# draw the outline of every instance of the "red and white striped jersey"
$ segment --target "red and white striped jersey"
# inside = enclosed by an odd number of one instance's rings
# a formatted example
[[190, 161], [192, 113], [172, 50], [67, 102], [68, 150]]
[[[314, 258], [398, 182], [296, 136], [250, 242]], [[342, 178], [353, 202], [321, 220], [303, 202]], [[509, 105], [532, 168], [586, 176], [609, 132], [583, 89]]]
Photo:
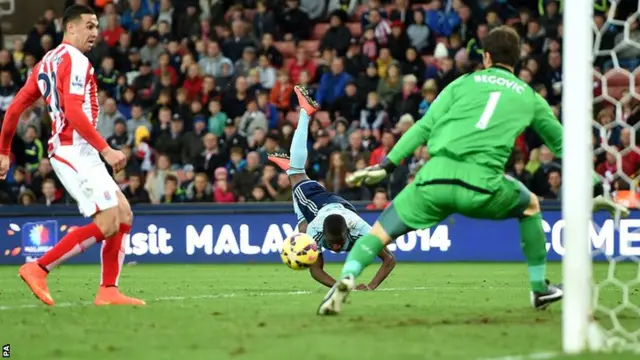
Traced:
[[68, 120], [69, 112], [64, 110], [72, 104], [67, 104], [68, 95], [75, 95], [83, 97], [81, 109], [83, 113], [89, 121], [92, 127], [96, 127], [98, 119], [99, 107], [97, 96], [97, 86], [94, 76], [94, 69], [85, 55], [75, 47], [64, 43], [48, 52], [34, 68], [31, 76], [35, 78], [40, 92], [45, 99], [52, 122], [52, 132], [48, 148], [50, 155], [60, 146], [73, 145], [83, 154], [91, 152], [93, 148], [79, 133]]
[[64, 42], [59, 46], [48, 52], [44, 57], [33, 69], [25, 85], [20, 90], [7, 110], [0, 134], [0, 154], [6, 155], [10, 154], [11, 141], [15, 133], [20, 116], [24, 111], [43, 95], [52, 121], [52, 135], [50, 139], [48, 148], [49, 156], [53, 156], [60, 146], [72, 146], [77, 149], [79, 155], [92, 155], [107, 149], [108, 145], [96, 130], [99, 111], [99, 106], [97, 96], [97, 84], [94, 77], [94, 70], [87, 57], [79, 50], [68, 43]]

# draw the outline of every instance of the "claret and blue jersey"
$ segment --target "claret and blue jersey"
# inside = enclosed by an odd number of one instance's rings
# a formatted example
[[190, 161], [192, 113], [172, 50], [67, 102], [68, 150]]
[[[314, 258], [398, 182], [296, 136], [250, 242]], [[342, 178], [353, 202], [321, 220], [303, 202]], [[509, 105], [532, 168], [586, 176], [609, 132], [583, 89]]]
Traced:
[[366, 221], [359, 217], [356, 210], [352, 204], [338, 195], [328, 192], [319, 182], [312, 180], [305, 180], [295, 185], [293, 189], [293, 203], [298, 223], [306, 220], [308, 224], [306, 233], [313, 238], [320, 247], [325, 248], [329, 248], [323, 232], [323, 225], [327, 216], [335, 214], [341, 215], [345, 220], [349, 230], [348, 235], [341, 252], [349, 252], [358, 239], [368, 233], [371, 227]]

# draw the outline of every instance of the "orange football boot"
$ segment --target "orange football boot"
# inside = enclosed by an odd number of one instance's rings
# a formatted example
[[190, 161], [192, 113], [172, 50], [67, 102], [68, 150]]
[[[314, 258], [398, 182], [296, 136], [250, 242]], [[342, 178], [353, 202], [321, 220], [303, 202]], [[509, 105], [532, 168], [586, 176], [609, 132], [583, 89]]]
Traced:
[[101, 286], [98, 291], [95, 299], [94, 304], [98, 306], [115, 305], [146, 305], [146, 302], [142, 300], [126, 296], [120, 292], [118, 288], [113, 286], [111, 287], [103, 287]]
[[299, 106], [305, 110], [309, 116], [310, 116], [318, 110], [320, 106], [316, 101], [312, 99], [307, 90], [303, 87], [297, 84], [294, 88], [295, 93], [296, 93], [299, 104]]
[[284, 171], [287, 171], [290, 167], [290, 159], [288, 155], [283, 153], [276, 153], [268, 155], [268, 160], [274, 163]]
[[46, 277], [48, 274], [36, 261], [22, 265], [19, 269], [19, 275], [22, 279], [29, 287], [35, 296], [44, 303], [50, 306], [54, 306], [54, 301], [51, 295], [46, 282]]

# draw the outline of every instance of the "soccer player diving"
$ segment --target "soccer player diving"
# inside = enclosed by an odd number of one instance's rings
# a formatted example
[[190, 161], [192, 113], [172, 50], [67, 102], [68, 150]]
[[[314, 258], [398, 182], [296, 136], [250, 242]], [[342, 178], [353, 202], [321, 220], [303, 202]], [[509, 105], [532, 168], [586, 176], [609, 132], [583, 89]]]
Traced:
[[[351, 250], [355, 242], [370, 231], [371, 227], [366, 221], [359, 217], [353, 205], [346, 200], [336, 194], [328, 192], [321, 184], [309, 178], [305, 171], [305, 167], [308, 155], [307, 142], [310, 117], [318, 109], [318, 105], [302, 86], [295, 86], [294, 90], [298, 98], [301, 107], [297, 127], [294, 133], [289, 156], [282, 154], [272, 154], [267, 158], [287, 172], [292, 188], [294, 210], [297, 216], [299, 231], [310, 235], [321, 248], [329, 249], [335, 252], [347, 252]], [[395, 259], [392, 253], [384, 246], [380, 246], [373, 256], [379, 257], [382, 261], [381, 267], [369, 284], [361, 284], [353, 287], [357, 290], [374, 290], [385, 280], [395, 266]], [[323, 256], [321, 252], [319, 258], [310, 268], [311, 276], [320, 283], [328, 287], [335, 286], [336, 280], [325, 272]]]
[[[354, 281], [372, 261], [375, 254], [397, 237], [413, 230], [430, 228], [455, 213], [474, 218], [496, 220], [518, 218], [522, 247], [527, 265], [531, 290], [531, 305], [536, 309], [543, 309], [563, 298], [562, 285], [551, 285], [546, 278], [546, 240], [537, 196], [515, 179], [504, 175], [505, 164], [510, 156], [516, 137], [529, 126], [541, 136], [544, 142], [559, 158], [562, 154], [563, 130], [546, 101], [525, 83], [514, 75], [514, 67], [520, 58], [519, 37], [515, 30], [505, 25], [491, 31], [483, 40], [484, 49], [483, 62], [486, 69], [459, 77], [442, 91], [423, 118], [410, 128], [381, 163], [354, 173], [347, 182], [373, 184], [381, 181], [418, 147], [427, 143], [431, 158], [418, 172], [414, 181], [403, 189], [377, 220], [369, 233], [358, 240], [349, 254], [338, 280], [322, 301], [317, 311], [319, 315], [338, 314], [349, 292], [354, 288]], [[604, 209], [627, 216], [628, 210], [598, 195], [594, 200], [594, 210]]]

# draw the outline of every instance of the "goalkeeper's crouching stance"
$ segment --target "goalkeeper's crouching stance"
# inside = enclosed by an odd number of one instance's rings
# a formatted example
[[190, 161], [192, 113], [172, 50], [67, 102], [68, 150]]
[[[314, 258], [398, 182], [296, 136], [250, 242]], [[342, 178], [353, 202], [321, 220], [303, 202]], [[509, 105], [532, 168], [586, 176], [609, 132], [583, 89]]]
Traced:
[[[531, 289], [531, 302], [534, 309], [543, 309], [563, 298], [562, 285], [551, 285], [546, 276], [546, 244], [538, 198], [517, 180], [502, 174], [516, 138], [528, 126], [538, 133], [550, 149], [560, 157], [562, 153], [562, 128], [546, 101], [513, 74], [513, 68], [519, 59], [519, 37], [513, 29], [504, 26], [492, 30], [483, 41], [485, 70], [460, 77], [443, 90], [424, 117], [409, 129], [382, 163], [354, 173], [346, 182], [373, 184], [380, 182], [419, 146], [427, 143], [431, 159], [420, 169], [412, 183], [407, 185], [380, 216], [368, 234], [360, 238], [353, 247], [343, 267], [340, 278], [320, 304], [318, 315], [339, 314], [343, 303], [355, 284], [355, 280], [372, 261], [382, 248], [398, 237], [413, 230], [430, 228], [455, 213], [472, 218], [494, 220], [517, 218], [519, 222], [520, 240], [526, 261]], [[628, 210], [598, 195], [594, 200], [594, 209], [620, 212], [624, 216], [628, 215]]]

